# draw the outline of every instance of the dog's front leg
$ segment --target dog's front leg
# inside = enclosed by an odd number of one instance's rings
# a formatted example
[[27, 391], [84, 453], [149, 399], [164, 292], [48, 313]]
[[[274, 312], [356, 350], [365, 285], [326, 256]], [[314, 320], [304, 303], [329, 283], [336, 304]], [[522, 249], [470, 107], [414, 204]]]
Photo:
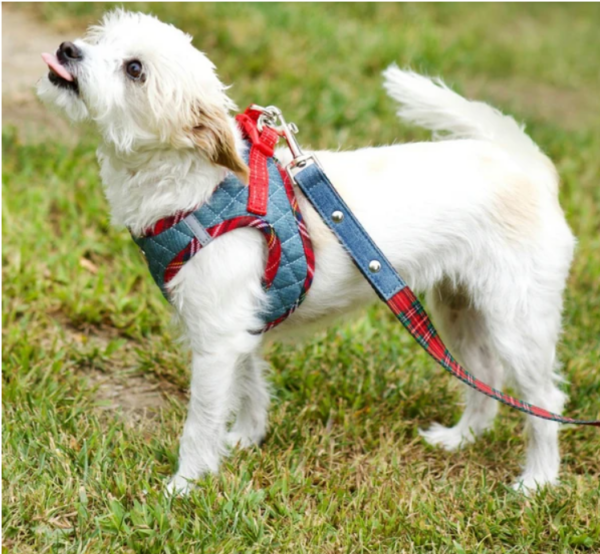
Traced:
[[[227, 422], [235, 406], [234, 389], [234, 381], [236, 374], [236, 367], [245, 356], [258, 345], [260, 339], [247, 334], [243, 337], [231, 337], [219, 344], [214, 344], [208, 352], [193, 352], [192, 367], [191, 394], [187, 416], [180, 442], [178, 471], [172, 478], [167, 487], [169, 493], [185, 494], [193, 488], [193, 482], [206, 473], [218, 471], [221, 456], [227, 452]], [[241, 344], [246, 348], [239, 348]]]
[[254, 229], [239, 229], [228, 235], [221, 237], [195, 255], [172, 281], [171, 297], [183, 324], [192, 352], [191, 394], [187, 416], [180, 442], [179, 467], [168, 486], [168, 492], [186, 493], [193, 486], [193, 482], [203, 475], [218, 470], [220, 458], [227, 450], [227, 424], [240, 404], [240, 372], [245, 360], [256, 354], [263, 336], [252, 331], [262, 328], [262, 320], [257, 316], [266, 297], [261, 284], [265, 261], [264, 241]]

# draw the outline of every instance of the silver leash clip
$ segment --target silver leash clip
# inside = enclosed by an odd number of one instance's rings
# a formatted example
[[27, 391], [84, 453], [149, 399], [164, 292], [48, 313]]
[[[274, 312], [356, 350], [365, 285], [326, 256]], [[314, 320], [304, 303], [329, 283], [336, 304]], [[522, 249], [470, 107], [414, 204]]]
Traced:
[[258, 121], [258, 126], [259, 133], [265, 125], [274, 129], [285, 139], [292, 155], [292, 160], [287, 164], [285, 168], [291, 180], [294, 181], [294, 175], [308, 166], [314, 164], [321, 166], [316, 157], [312, 154], [304, 154], [295, 136], [299, 132], [297, 127], [293, 122], [287, 123], [280, 109], [274, 106], [263, 107], [256, 105], [252, 105], [251, 109], [261, 112]]

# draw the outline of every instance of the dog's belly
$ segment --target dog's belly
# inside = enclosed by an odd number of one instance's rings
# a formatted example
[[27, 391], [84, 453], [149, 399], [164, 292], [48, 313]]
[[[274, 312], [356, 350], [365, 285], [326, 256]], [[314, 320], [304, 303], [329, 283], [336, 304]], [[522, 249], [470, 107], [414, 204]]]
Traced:
[[[531, 198], [537, 190], [503, 151], [496, 146], [481, 141], [462, 140], [433, 143], [422, 143], [365, 149], [353, 152], [317, 152], [317, 156], [335, 187], [381, 249], [408, 284], [416, 291], [428, 290], [446, 276], [458, 281], [467, 273], [477, 273], [479, 265], [486, 265], [492, 256], [502, 257], [515, 233], [520, 239], [535, 227], [537, 214]], [[302, 306], [281, 327], [275, 338], [300, 331], [299, 327], [330, 319], [374, 301], [376, 297], [349, 257], [305, 198], [299, 193], [301, 207], [315, 248], [316, 270], [312, 287]]]

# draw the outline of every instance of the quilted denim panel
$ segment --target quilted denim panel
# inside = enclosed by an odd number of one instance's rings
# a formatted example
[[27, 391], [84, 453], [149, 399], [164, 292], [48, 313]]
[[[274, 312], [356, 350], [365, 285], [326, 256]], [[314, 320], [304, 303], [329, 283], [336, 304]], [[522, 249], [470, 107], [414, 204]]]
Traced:
[[[304, 247], [298, 228], [297, 220], [289, 202], [283, 181], [274, 160], [269, 158], [267, 166], [269, 174], [269, 194], [267, 214], [261, 218], [272, 226], [281, 243], [282, 251], [279, 269], [267, 293], [268, 301], [268, 309], [260, 315], [266, 325], [274, 321], [284, 315], [297, 304], [303, 290], [308, 270]], [[155, 237], [133, 238], [145, 253], [151, 273], [164, 295], [168, 298], [164, 284], [165, 271], [170, 262], [187, 246], [194, 235], [183, 220]], [[247, 211], [248, 187], [231, 174], [217, 188], [208, 202], [198, 209], [194, 214], [202, 226], [209, 228], [228, 220], [242, 216], [255, 216]]]

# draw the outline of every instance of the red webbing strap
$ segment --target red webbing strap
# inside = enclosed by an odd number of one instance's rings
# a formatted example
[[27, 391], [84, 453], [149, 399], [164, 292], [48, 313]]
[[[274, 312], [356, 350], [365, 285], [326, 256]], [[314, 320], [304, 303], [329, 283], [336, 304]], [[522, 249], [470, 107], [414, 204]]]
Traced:
[[267, 162], [274, 154], [274, 147], [279, 137], [278, 132], [267, 126], [263, 126], [262, 131], [258, 131], [258, 119], [262, 112], [248, 108], [243, 114], [239, 114], [236, 119], [244, 135], [251, 143], [249, 159], [250, 176], [247, 208], [250, 213], [263, 216], [267, 214], [269, 187], [269, 179]]

